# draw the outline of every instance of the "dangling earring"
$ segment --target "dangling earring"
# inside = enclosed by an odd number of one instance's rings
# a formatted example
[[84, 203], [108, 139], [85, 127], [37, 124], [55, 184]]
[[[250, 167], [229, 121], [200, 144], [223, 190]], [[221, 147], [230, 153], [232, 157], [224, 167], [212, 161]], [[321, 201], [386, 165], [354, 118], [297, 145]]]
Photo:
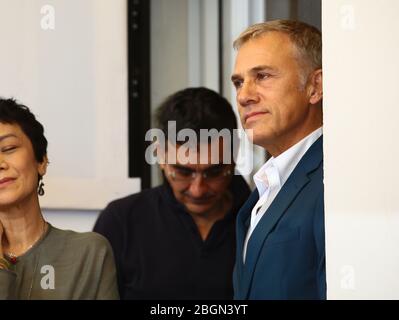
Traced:
[[44, 183], [41, 181], [38, 188], [38, 194], [39, 196], [43, 196], [45, 193], [44, 189], [43, 186], [44, 188]]

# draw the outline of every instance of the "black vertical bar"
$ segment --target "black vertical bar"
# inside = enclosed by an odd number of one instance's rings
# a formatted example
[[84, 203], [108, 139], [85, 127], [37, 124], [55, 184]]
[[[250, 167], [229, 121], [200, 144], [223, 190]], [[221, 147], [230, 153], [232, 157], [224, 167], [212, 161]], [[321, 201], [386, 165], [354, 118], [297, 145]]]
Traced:
[[223, 32], [224, 34], [223, 21], [223, 0], [218, 0], [218, 15], [219, 33], [219, 37], [218, 41], [219, 47], [218, 57], [219, 69], [219, 92], [222, 96], [224, 91], [223, 84], [223, 74], [224, 70], [223, 65], [223, 43], [224, 37]]
[[147, 146], [145, 139], [145, 134], [150, 127], [150, 27], [150, 0], [128, 0], [128, 88], [129, 92], [128, 101], [128, 119], [129, 123], [128, 127], [129, 149], [129, 177], [141, 177], [141, 189], [149, 188], [151, 183], [151, 170], [150, 165], [145, 162], [145, 150]]

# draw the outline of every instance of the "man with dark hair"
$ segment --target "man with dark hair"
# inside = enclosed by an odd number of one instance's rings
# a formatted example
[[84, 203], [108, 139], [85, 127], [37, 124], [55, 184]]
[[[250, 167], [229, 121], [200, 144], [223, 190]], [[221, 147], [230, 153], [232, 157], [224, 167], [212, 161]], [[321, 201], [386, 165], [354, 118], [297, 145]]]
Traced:
[[[171, 95], [161, 105], [156, 113], [158, 126], [166, 136], [165, 145], [158, 148], [161, 168], [164, 176], [163, 185], [111, 202], [101, 214], [93, 230], [108, 238], [113, 248], [117, 265], [119, 290], [122, 299], [229, 299], [233, 298], [232, 279], [235, 251], [235, 235], [234, 228], [236, 214], [249, 195], [250, 190], [241, 176], [234, 175], [234, 164], [231, 151], [227, 157], [224, 149], [231, 148], [234, 132], [237, 126], [235, 115], [228, 101], [213, 91], [205, 88], [189, 88]], [[201, 138], [201, 129], [222, 131], [227, 129], [231, 139], [227, 142], [219, 137], [210, 140]], [[169, 135], [169, 128], [172, 123], [177, 133], [189, 129], [188, 134], [193, 133], [196, 142], [187, 143]], [[206, 150], [205, 155], [200, 150]]]

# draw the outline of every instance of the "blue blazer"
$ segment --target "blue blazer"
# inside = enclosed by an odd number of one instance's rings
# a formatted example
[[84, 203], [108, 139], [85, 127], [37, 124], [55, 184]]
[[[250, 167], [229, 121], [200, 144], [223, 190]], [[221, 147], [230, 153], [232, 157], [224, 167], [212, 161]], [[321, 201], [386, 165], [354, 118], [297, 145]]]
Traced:
[[237, 253], [233, 279], [235, 299], [326, 299], [325, 248], [324, 215], [323, 158], [322, 136], [308, 149], [256, 227], [251, 236], [248, 244], [245, 265], [243, 261], [243, 246], [246, 234], [249, 226], [252, 209], [259, 199], [258, 190], [254, 191], [238, 213], [236, 229]]

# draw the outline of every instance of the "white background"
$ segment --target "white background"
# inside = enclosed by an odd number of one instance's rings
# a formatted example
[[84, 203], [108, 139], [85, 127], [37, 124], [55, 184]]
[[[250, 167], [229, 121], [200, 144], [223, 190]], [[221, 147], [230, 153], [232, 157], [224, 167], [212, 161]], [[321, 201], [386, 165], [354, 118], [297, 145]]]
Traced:
[[374, 1], [370, 0], [336, 0], [323, 2], [324, 114], [325, 194], [326, 216], [328, 299], [399, 299], [399, 189], [397, 185], [399, 178], [398, 162], [399, 156], [398, 129], [399, 110], [398, 106], [399, 96], [398, 84], [399, 64], [399, 38], [397, 34], [399, 27], [399, 2], [395, 0]]
[[[59, 1], [21, 0], [0, 0], [0, 38], [2, 42], [0, 53], [0, 95], [4, 97], [14, 97], [31, 108], [45, 128], [45, 132], [49, 142], [48, 154], [50, 161], [48, 172], [44, 179], [46, 195], [41, 198], [41, 204], [44, 209], [95, 210], [90, 212], [72, 213], [74, 218], [65, 226], [77, 229], [90, 229], [97, 211], [103, 208], [110, 200], [139, 191], [139, 179], [128, 179], [127, 100], [127, 6], [125, 0], [77, 0]], [[61, 212], [46, 211], [48, 216], [54, 216], [55, 220], [60, 222]], [[54, 12], [44, 10], [49, 4]], [[53, 18], [54, 24], [49, 23], [47, 18]]]

